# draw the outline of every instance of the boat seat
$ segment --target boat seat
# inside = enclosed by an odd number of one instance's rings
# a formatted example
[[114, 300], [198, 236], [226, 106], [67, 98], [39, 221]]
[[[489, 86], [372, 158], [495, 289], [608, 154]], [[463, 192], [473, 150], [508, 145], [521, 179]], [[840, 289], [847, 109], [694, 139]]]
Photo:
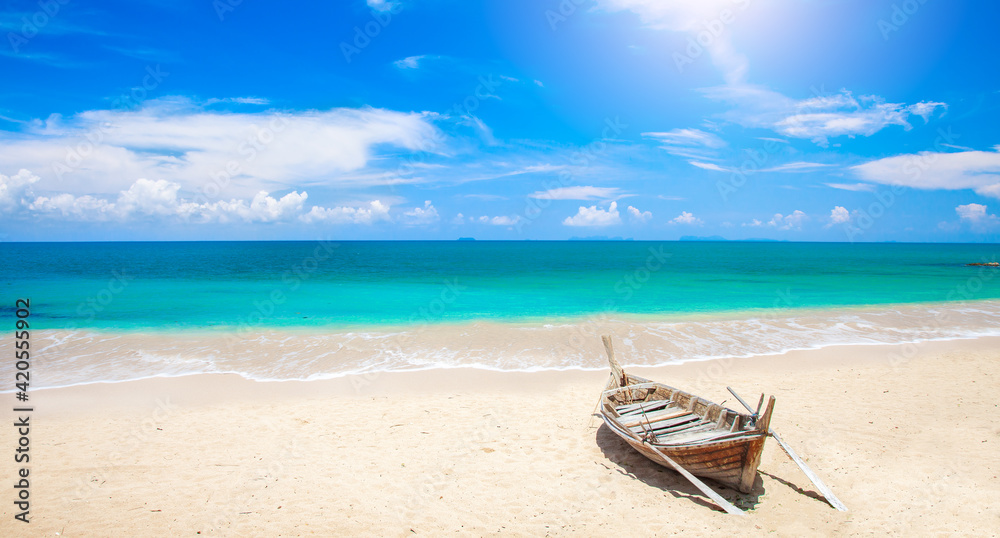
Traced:
[[620, 416], [634, 415], [659, 409], [660, 409], [672, 403], [668, 400], [656, 400], [649, 402], [643, 402], [623, 405], [616, 407], [616, 410]]
[[683, 409], [673, 406], [668, 406], [655, 411], [631, 414], [620, 417], [620, 421], [624, 426], [629, 427], [641, 424], [654, 427], [658, 427], [660, 422], [677, 418], [691, 414], [688, 410]]
[[631, 431], [640, 435], [651, 429], [655, 434], [659, 435], [696, 426], [703, 423], [700, 416], [687, 412], [683, 414], [673, 418], [648, 424], [644, 421], [636, 422], [634, 426], [628, 426]]
[[[663, 444], [667, 445], [680, 444], [690, 444], [702, 442], [710, 440], [715, 437], [740, 437], [740, 433], [734, 434], [726, 430], [720, 430], [713, 424], [708, 424], [706, 428], [693, 428], [689, 431], [687, 431], [675, 436], [669, 436], [661, 437], [657, 440]], [[747, 432], [740, 432], [745, 434]]]

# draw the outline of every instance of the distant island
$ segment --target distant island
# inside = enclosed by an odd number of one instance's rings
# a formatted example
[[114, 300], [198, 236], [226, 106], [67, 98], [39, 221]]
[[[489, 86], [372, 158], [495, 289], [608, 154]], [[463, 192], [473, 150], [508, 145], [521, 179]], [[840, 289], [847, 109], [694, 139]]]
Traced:
[[720, 236], [683, 236], [678, 239], [683, 242], [698, 241], [722, 241], [745, 242], [788, 242], [788, 240], [780, 240], [764, 238], [753, 238], [730, 240]]
[[475, 241], [476, 239], [472, 237], [462, 237], [458, 238], [458, 241]]
[[613, 237], [605, 236], [595, 236], [579, 237], [575, 236], [570, 238], [569, 237], [569, 241], [633, 241], [633, 238], [624, 238], [620, 236]]

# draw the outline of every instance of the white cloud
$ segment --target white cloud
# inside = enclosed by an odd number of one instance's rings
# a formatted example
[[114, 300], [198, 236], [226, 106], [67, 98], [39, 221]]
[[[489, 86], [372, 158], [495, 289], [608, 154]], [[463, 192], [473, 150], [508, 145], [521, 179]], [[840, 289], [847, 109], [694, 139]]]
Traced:
[[835, 206], [835, 208], [831, 210], [830, 217], [829, 216], [830, 222], [826, 226], [827, 228], [838, 224], [842, 224], [850, 222], [851, 216], [849, 211], [845, 208], [841, 206]]
[[865, 183], [846, 184], [838, 183], [825, 183], [825, 185], [836, 189], [860, 192], [873, 192], [876, 188], [876, 186], [871, 184]]
[[[994, 214], [987, 213], [987, 206], [981, 204], [971, 203], [970, 204], [960, 205], [955, 208], [961, 222], [969, 224], [972, 230], [978, 232], [984, 232], [1000, 225], [1000, 219]], [[941, 223], [939, 227], [946, 228], [947, 223]]]
[[642, 136], [660, 141], [661, 147], [671, 154], [691, 159], [709, 159], [713, 157], [716, 150], [727, 146], [726, 142], [716, 135], [699, 129], [676, 129], [666, 132], [644, 132]]
[[106, 221], [116, 219], [120, 217], [114, 205], [106, 200], [87, 195], [76, 197], [70, 194], [63, 193], [50, 197], [39, 197], [29, 204], [29, 208], [37, 213], [57, 214], [62, 217], [77, 221]]
[[484, 216], [479, 217], [478, 221], [481, 223], [497, 226], [512, 226], [517, 224], [520, 220], [520, 216], [507, 216], [495, 216], [494, 217]]
[[310, 195], [305, 193], [291, 192], [278, 199], [273, 198], [265, 191], [260, 191], [254, 196], [249, 205], [243, 199], [204, 205], [210, 218], [214, 217], [224, 222], [235, 216], [246, 222], [273, 222], [287, 220], [299, 213], [302, 209], [302, 205]]
[[753, 219], [748, 223], [744, 223], [740, 226], [747, 227], [759, 227], [763, 226], [763, 222], [757, 219]]
[[132, 213], [162, 216], [176, 214], [178, 203], [177, 196], [180, 185], [162, 179], [153, 181], [141, 177], [126, 191], [121, 193], [116, 204], [117, 210], [124, 214], [132, 214]]
[[623, 196], [619, 188], [608, 188], [589, 186], [572, 186], [556, 188], [545, 191], [539, 191], [528, 195], [529, 197], [538, 199], [561, 200], [603, 200], [619, 198]]
[[580, 206], [576, 215], [566, 218], [562, 223], [567, 226], [585, 226], [602, 227], [621, 224], [620, 216], [616, 202], [612, 202], [607, 210], [603, 210], [595, 206], [586, 207]]
[[404, 212], [405, 223], [412, 226], [427, 225], [433, 223], [439, 220], [439, 215], [436, 209], [429, 200], [424, 202], [424, 206], [415, 208], [409, 211]]
[[864, 180], [877, 183], [903, 186], [928, 190], [955, 190], [972, 189], [980, 195], [1000, 198], [1000, 146], [996, 146], [995, 151], [967, 151], [950, 153], [930, 152], [921, 152], [917, 154], [907, 154], [884, 158], [852, 167], [852, 171]]
[[174, 98], [147, 102], [144, 108], [133, 110], [91, 110], [65, 118], [54, 116], [32, 122], [25, 131], [0, 133], [0, 163], [35, 171], [49, 191], [79, 195], [111, 195], [128, 188], [139, 178], [156, 178], [180, 185], [180, 191], [194, 193], [209, 188], [216, 194], [208, 198], [251, 197], [258, 192], [290, 189], [307, 182], [354, 186], [383, 185], [399, 178], [374, 174], [354, 180], [344, 173], [364, 168], [376, 156], [376, 149], [435, 151], [444, 139], [427, 115], [368, 108], [318, 111], [239, 113], [206, 110], [187, 99]]
[[771, 220], [766, 224], [769, 226], [774, 227], [780, 230], [801, 230], [802, 225], [809, 217], [803, 212], [799, 210], [795, 210], [792, 214], [785, 216], [779, 213], [775, 214]]
[[461, 225], [465, 223], [465, 218], [463, 214], [462, 213], [458, 213], [450, 222], [454, 225]]
[[18, 173], [12, 176], [7, 176], [0, 173], [0, 209], [10, 212], [18, 209], [27, 203], [27, 199], [31, 197], [31, 185], [39, 181], [39, 177], [26, 169], [21, 169]]
[[888, 103], [881, 97], [872, 95], [854, 96], [850, 91], [842, 90], [838, 93], [797, 100], [759, 86], [741, 84], [716, 87], [705, 90], [706, 97], [730, 103], [734, 108], [725, 114], [724, 118], [744, 126], [767, 128], [787, 137], [809, 139], [821, 145], [826, 145], [828, 138], [843, 136], [869, 136], [889, 126], [896, 125], [908, 130], [912, 127], [908, 121], [910, 116], [917, 115], [927, 120], [937, 109], [947, 109], [946, 103], [932, 102], [921, 102], [911, 105]]
[[201, 203], [178, 199], [179, 185], [165, 180], [149, 180], [141, 177], [126, 190], [120, 192], [115, 201], [91, 195], [76, 196], [66, 193], [36, 197], [28, 206], [28, 210], [79, 221], [124, 221], [151, 217], [156, 218], [172, 218], [200, 222], [229, 222], [233, 220], [241, 220], [247, 222], [272, 222], [289, 220], [301, 211], [308, 194], [293, 191], [277, 200], [265, 191], [260, 191], [248, 202], [242, 199]]
[[959, 215], [960, 219], [973, 222], [978, 222], [991, 217], [995, 218], [995, 215], [987, 215], [987, 206], [974, 203], [963, 205], [956, 206], [956, 213]]
[[649, 211], [642, 211], [632, 206], [628, 206], [627, 211], [630, 217], [634, 222], [643, 223], [647, 222], [652, 219], [653, 214]]
[[697, 218], [690, 212], [683, 211], [680, 215], [669, 221], [669, 224], [690, 225], [699, 225], [699, 226], [703, 224], [701, 220]]
[[925, 123], [926, 123], [937, 108], [940, 107], [947, 109], [947, 104], [939, 102], [919, 102], [907, 108], [908, 112], [922, 117]]
[[379, 200], [372, 200], [367, 207], [338, 207], [326, 208], [318, 206], [313, 206], [309, 213], [301, 216], [300, 220], [307, 223], [324, 222], [339, 224], [364, 224], [369, 225], [375, 222], [391, 220], [389, 215], [390, 207]]

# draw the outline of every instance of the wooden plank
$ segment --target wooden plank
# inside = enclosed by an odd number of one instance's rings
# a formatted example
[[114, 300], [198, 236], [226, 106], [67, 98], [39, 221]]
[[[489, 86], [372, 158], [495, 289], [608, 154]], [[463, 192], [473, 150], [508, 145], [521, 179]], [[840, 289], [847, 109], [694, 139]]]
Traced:
[[[683, 427], [689, 427], [695, 425], [700, 421], [700, 417], [685, 412], [685, 414], [676, 418], [658, 422], [654, 428], [655, 431], [665, 432], [674, 428]], [[634, 427], [630, 428], [634, 431]]]
[[686, 411], [673, 408], [667, 408], [655, 412], [635, 415], [630, 415], [621, 418], [627, 418], [630, 420], [621, 420], [622, 424], [627, 427], [631, 427], [640, 424], [650, 425], [690, 414]]
[[[753, 450], [748, 451], [747, 460], [744, 466], [744, 471], [739, 484], [738, 489], [746, 493], [751, 491], [755, 480], [763, 448], [763, 441], [758, 445], [752, 445]], [[771, 396], [768, 401], [767, 406], [763, 414], [757, 420], [755, 426], [755, 431], [767, 432], [773, 411], [775, 402], [774, 396]]]
[[608, 394], [620, 392], [625, 392], [632, 389], [645, 389], [652, 388], [654, 389], [661, 385], [660, 383], [652, 382], [646, 382], [642, 383], [631, 384], [626, 386], [609, 389], [605, 390], [604, 393]]
[[714, 423], [703, 423], [696, 426], [675, 432], [671, 434], [667, 434], [657, 433], [661, 443], [666, 444], [683, 444], [690, 443], [698, 439], [701, 433], [713, 434], [718, 431]]
[[717, 427], [721, 429], [725, 427], [727, 418], [728, 418], [728, 413], [726, 409], [722, 408], [719, 412], [719, 417], [717, 423]]
[[820, 492], [833, 507], [840, 511], [847, 511], [846, 507], [834, 494], [826, 485], [805, 463], [773, 430], [768, 429], [768, 434], [772, 436], [787, 455], [793, 460], [820, 491]]
[[629, 408], [624, 412], [620, 407], [618, 410], [619, 415], [623, 417], [627, 416], [640, 414], [644, 412], [648, 414], [650, 411], [654, 411], [670, 405], [670, 402], [665, 400], [658, 400], [650, 402], [644, 402], [633, 404], [626, 406], [622, 406], [622, 408]]

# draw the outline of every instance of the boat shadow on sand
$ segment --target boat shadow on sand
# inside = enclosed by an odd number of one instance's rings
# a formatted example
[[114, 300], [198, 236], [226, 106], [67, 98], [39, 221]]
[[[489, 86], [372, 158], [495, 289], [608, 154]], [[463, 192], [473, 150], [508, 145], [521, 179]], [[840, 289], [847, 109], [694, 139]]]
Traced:
[[[714, 503], [680, 474], [651, 461], [636, 451], [602, 423], [599, 428], [596, 435], [597, 444], [606, 458], [618, 466], [617, 471], [632, 478], [637, 479], [648, 485], [659, 489], [677, 498], [683, 498], [718, 511], [718, 506]], [[751, 493], [745, 494], [713, 481], [708, 482], [712, 488], [728, 501], [742, 510], [750, 510], [756, 508], [765, 492], [760, 474], [755, 478]]]

